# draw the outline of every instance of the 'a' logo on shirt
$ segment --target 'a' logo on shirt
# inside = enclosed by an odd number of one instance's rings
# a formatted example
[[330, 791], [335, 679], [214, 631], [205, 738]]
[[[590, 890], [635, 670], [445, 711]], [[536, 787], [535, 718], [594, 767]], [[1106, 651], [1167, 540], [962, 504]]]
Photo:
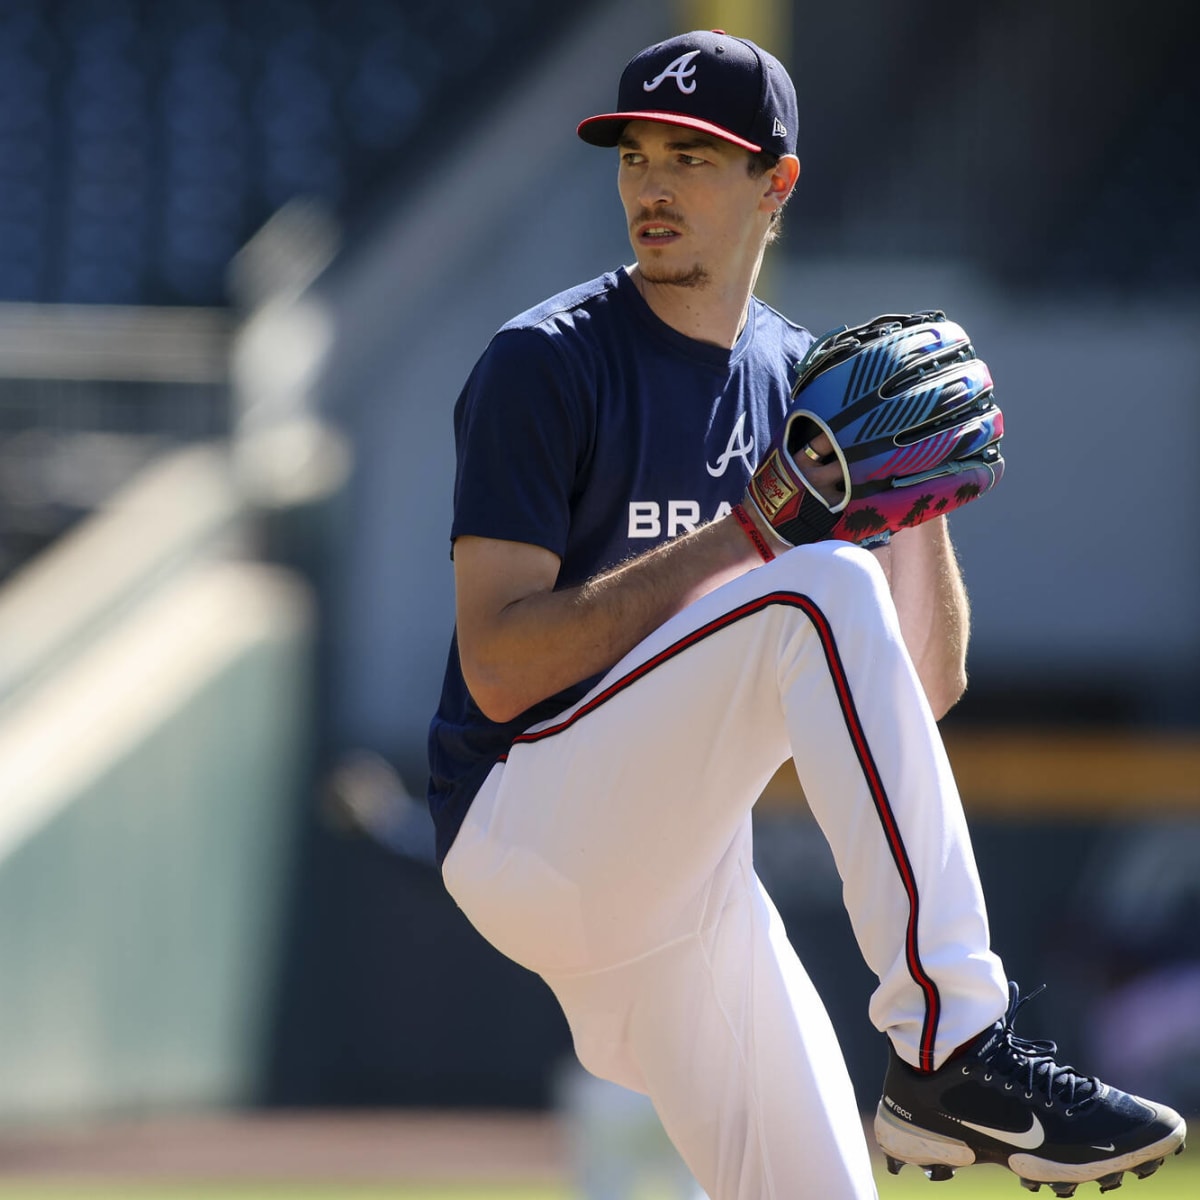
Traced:
[[754, 451], [755, 444], [753, 438], [747, 441], [744, 432], [746, 413], [742, 412], [739, 416], [730, 436], [726, 449], [718, 458], [715, 465], [706, 462], [706, 469], [711, 477], [720, 477], [725, 474], [732, 459], [743, 458], [748, 470], [753, 470], [754, 463], [751, 457]]

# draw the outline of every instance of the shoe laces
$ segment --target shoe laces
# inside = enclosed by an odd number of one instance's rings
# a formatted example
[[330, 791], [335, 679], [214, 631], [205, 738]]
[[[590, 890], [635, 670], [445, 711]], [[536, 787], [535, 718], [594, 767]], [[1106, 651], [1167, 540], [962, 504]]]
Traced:
[[1013, 1027], [1016, 1016], [1025, 1003], [1045, 990], [1044, 984], [1022, 998], [1016, 983], [1010, 982], [1010, 1003], [1005, 1016], [999, 1024], [999, 1036], [979, 1059], [988, 1072], [1001, 1075], [1007, 1080], [1006, 1086], [1022, 1086], [1027, 1099], [1038, 1093], [1043, 1096], [1047, 1105], [1057, 1102], [1073, 1111], [1099, 1094], [1098, 1082], [1094, 1077], [1084, 1076], [1071, 1066], [1056, 1062], [1057, 1046], [1054, 1041], [1026, 1039], [1017, 1035]]

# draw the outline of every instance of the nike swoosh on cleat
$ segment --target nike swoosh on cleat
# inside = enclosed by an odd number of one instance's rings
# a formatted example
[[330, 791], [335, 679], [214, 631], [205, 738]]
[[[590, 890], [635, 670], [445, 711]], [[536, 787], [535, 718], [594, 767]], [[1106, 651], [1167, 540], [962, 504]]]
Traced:
[[1091, 1148], [1107, 1152], [1115, 1151], [1115, 1144], [1111, 1143], [1106, 1145], [1093, 1145]]
[[1044, 1130], [1036, 1116], [1031, 1115], [1031, 1124], [1028, 1130], [1024, 1131], [1003, 1130], [959, 1119], [961, 1124], [982, 1134], [1022, 1149], [1034, 1149], [1042, 1145], [1045, 1140]]

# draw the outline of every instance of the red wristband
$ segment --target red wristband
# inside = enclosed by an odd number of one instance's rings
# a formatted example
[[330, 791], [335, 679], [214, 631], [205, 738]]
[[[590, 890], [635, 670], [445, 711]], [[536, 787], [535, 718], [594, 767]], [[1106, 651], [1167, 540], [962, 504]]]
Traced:
[[733, 507], [732, 513], [765, 563], [772, 561], [776, 556], [756, 524], [745, 510], [743, 505], [739, 503]]

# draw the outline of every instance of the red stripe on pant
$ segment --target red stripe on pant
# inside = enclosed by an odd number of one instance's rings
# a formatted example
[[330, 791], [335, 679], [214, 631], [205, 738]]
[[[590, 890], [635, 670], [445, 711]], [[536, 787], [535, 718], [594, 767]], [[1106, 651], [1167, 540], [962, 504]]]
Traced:
[[919, 897], [915, 876], [889, 800], [861, 724], [831, 626], [822, 611], [811, 598], [799, 593], [777, 591], [758, 597], [684, 636], [605, 688], [560, 721], [536, 731], [518, 735], [512, 745], [535, 743], [563, 732], [682, 651], [742, 619], [777, 604], [797, 608], [807, 616], [819, 637], [850, 738], [908, 901], [909, 911], [905, 939], [906, 961], [911, 976], [924, 995], [926, 1009], [919, 1049], [919, 1069], [926, 1071], [934, 1070], [934, 1045], [940, 1014], [940, 998], [937, 986], [925, 970], [920, 958], [918, 940]]

